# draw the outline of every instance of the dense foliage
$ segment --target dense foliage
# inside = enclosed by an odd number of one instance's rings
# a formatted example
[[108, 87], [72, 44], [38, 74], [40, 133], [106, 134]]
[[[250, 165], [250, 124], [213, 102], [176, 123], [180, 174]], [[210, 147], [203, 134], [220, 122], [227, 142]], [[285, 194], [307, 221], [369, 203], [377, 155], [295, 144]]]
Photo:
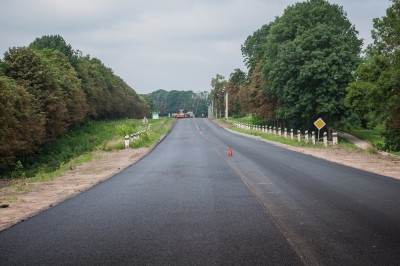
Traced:
[[145, 95], [146, 99], [152, 106], [153, 111], [158, 111], [160, 114], [165, 116], [169, 114], [175, 113], [179, 113], [182, 109], [186, 112], [191, 111], [198, 117], [203, 115], [206, 116], [207, 114], [209, 104], [208, 101], [208, 92], [199, 92], [195, 93], [192, 91], [180, 91], [174, 90], [168, 91], [160, 89], [149, 94]]
[[13, 167], [18, 159], [24, 161], [27, 156], [37, 153], [42, 144], [50, 142], [56, 139], [70, 128], [90, 119], [138, 118], [142, 117], [150, 111], [146, 100], [141, 97], [110, 69], [103, 65], [100, 60], [86, 56], [81, 56], [80, 52], [74, 51], [71, 46], [66, 43], [60, 35], [39, 37], [27, 47], [10, 48], [4, 55], [4, 60], [0, 61], [0, 132], [0, 170], [5, 170]]
[[256, 30], [246, 39], [241, 48], [248, 74], [236, 68], [227, 81], [218, 73], [211, 81], [212, 90], [210, 95], [214, 103], [215, 114], [219, 114], [224, 108], [224, 94], [229, 93], [229, 116], [245, 116], [251, 114], [257, 123], [308, 130], [316, 130], [312, 123], [320, 117], [328, 124], [323, 130], [334, 127], [343, 129], [359, 127], [374, 130], [384, 128], [385, 143], [381, 148], [393, 151], [400, 151], [400, 9], [400, 0], [391, 0], [392, 4], [383, 18], [374, 19], [374, 29], [372, 33], [374, 43], [370, 45], [362, 58], [361, 53], [362, 42], [357, 36], [358, 32], [348, 19], [342, 7], [330, 3], [326, 0], [307, 0], [287, 7], [282, 16]]
[[[231, 115], [236, 115], [252, 113], [262, 118], [268, 123], [285, 127], [291, 127], [311, 129], [314, 121], [321, 116], [329, 124], [339, 120], [346, 114], [344, 102], [347, 86], [352, 80], [352, 72], [357, 66], [361, 49], [362, 41], [357, 38], [357, 31], [347, 18], [343, 9], [324, 0], [310, 0], [289, 6], [281, 17], [277, 17], [274, 21], [263, 26], [247, 38], [241, 48], [248, 71], [247, 76], [237, 69], [232, 73], [226, 85], [229, 96]], [[215, 96], [215, 102], [220, 106], [219, 89], [213, 86], [212, 96]]]
[[392, 6], [387, 9], [386, 16], [380, 19], [375, 19], [373, 35], [374, 43], [369, 46], [366, 57], [363, 62], [357, 69], [355, 73], [356, 81], [350, 84], [346, 101], [349, 107], [361, 118], [365, 125], [373, 126], [381, 123], [386, 126], [385, 137], [386, 141], [384, 146], [385, 150], [400, 151], [400, 48], [400, 0], [392, 0]]
[[278, 99], [278, 105], [276, 111], [277, 117], [292, 126], [310, 128], [315, 120], [321, 117], [327, 122], [339, 121], [345, 110], [344, 103], [347, 85], [353, 79], [351, 74], [357, 65], [362, 43], [357, 37], [357, 32], [348, 20], [343, 10], [339, 6], [330, 4], [323, 0], [312, 0], [307, 2], [296, 4], [286, 9], [284, 15], [276, 20], [271, 27], [267, 40], [266, 64], [264, 69], [268, 83], [265, 89], [267, 94], [272, 94]]

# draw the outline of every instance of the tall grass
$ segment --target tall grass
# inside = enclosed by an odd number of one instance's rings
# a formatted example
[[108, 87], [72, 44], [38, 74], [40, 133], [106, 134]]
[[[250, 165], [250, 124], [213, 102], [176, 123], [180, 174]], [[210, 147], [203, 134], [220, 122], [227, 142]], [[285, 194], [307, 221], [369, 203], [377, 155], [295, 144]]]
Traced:
[[150, 129], [145, 133], [141, 135], [139, 139], [134, 141], [130, 143], [130, 147], [132, 148], [149, 147], [155, 144], [171, 130], [176, 120], [175, 119], [167, 118], [162, 118], [164, 119], [154, 120], [150, 121], [151, 125]]
[[[115, 121], [89, 121], [79, 126], [75, 127], [55, 141], [44, 145], [39, 153], [34, 156], [30, 156], [23, 161], [18, 163], [16, 168], [9, 173], [5, 173], [2, 177], [25, 177], [39, 181], [53, 178], [69, 168], [72, 164], [77, 165], [93, 159], [91, 152], [98, 150], [109, 151], [124, 148], [124, 135], [131, 134], [146, 129], [148, 125], [143, 124], [141, 120], [126, 119]], [[132, 148], [136, 148], [149, 146], [157, 142], [161, 136], [167, 133], [173, 125], [174, 119], [165, 119], [153, 120], [149, 121], [152, 125], [146, 136], [131, 145]]]

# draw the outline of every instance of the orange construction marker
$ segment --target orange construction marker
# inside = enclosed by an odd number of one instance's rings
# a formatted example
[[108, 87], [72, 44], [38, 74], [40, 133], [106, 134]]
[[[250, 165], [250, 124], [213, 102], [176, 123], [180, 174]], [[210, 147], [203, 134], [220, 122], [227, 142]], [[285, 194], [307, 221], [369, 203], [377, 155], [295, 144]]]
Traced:
[[228, 152], [228, 157], [233, 157], [233, 154], [232, 147], [229, 147]]

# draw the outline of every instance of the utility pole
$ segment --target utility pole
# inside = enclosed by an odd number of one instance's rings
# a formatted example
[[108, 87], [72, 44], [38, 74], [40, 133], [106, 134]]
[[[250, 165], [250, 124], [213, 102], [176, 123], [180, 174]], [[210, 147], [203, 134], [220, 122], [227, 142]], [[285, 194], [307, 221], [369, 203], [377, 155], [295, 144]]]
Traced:
[[226, 98], [225, 101], [225, 119], [228, 120], [228, 92], [226, 92], [225, 97]]

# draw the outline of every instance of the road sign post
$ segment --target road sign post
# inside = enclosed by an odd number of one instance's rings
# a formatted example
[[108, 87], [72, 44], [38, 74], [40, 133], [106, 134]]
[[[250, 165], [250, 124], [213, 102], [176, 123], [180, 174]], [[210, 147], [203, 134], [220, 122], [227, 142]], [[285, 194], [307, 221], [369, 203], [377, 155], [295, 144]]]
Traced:
[[324, 127], [326, 125], [324, 121], [321, 118], [317, 119], [314, 123], [315, 127], [316, 126], [318, 130], [318, 140], [319, 142], [320, 134], [320, 129]]

